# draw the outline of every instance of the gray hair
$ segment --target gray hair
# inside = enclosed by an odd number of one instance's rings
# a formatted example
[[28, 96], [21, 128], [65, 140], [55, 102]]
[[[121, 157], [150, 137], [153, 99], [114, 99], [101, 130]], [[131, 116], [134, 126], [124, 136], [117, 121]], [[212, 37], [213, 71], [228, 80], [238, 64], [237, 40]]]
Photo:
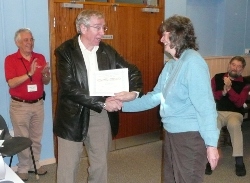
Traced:
[[17, 42], [19, 39], [20, 41], [20, 34], [23, 32], [29, 32], [32, 36], [32, 33], [29, 28], [22, 28], [18, 30], [17, 30], [14, 37], [14, 41]]
[[95, 10], [83, 10], [83, 11], [79, 13], [76, 19], [76, 27], [77, 33], [79, 33], [80, 35], [81, 31], [80, 27], [83, 23], [83, 25], [88, 26], [90, 25], [90, 21], [91, 17], [95, 16], [96, 17], [99, 19], [100, 19], [104, 18], [104, 14], [102, 12]]
[[229, 63], [231, 63], [235, 60], [240, 61], [242, 63], [242, 67], [245, 68], [246, 64], [246, 63], [245, 59], [241, 56], [235, 56], [232, 58], [231, 59]]

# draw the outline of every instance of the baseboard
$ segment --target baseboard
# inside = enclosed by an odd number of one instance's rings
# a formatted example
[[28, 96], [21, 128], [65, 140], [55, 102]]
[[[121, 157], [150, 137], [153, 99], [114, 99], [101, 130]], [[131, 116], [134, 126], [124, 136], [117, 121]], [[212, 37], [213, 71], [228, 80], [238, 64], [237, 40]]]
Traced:
[[[49, 158], [51, 159], [40, 160], [40, 164], [43, 165], [47, 165], [56, 163], [56, 158]], [[12, 170], [16, 172], [17, 170], [17, 166], [13, 166], [15, 167], [11, 167]]]
[[113, 140], [112, 145], [112, 151], [121, 149], [130, 147], [144, 144], [152, 142], [159, 141], [160, 139], [161, 132], [159, 131], [155, 131], [157, 132], [152, 132], [144, 134], [136, 135], [137, 136], [132, 136], [124, 138]]
[[56, 163], [56, 158], [51, 158], [49, 159], [41, 160], [40, 163], [42, 165], [47, 165]]
[[[137, 135], [119, 139], [114, 139], [112, 142], [112, 146], [110, 150], [111, 151], [113, 151], [125, 148], [131, 147], [148, 143], [158, 141], [160, 140], [161, 132], [159, 131], [155, 131], [157, 132], [152, 132], [144, 134]], [[82, 154], [82, 158], [83, 158], [87, 157], [87, 153], [85, 147]]]

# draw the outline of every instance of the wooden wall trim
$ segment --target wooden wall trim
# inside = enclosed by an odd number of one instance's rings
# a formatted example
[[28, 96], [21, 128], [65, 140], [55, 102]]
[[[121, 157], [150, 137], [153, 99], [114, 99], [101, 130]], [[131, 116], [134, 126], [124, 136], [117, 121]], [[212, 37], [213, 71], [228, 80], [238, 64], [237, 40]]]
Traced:
[[[206, 57], [204, 58], [206, 61], [208, 65], [210, 73], [210, 77], [212, 78], [215, 74], [220, 73], [227, 72], [227, 70], [228, 64], [230, 60], [233, 56], [221, 56], [217, 57], [217, 56], [215, 57]], [[242, 74], [244, 76], [250, 75], [250, 57], [248, 56], [242, 56], [245, 58], [246, 62], [246, 66]]]
[[[119, 5], [117, 6], [121, 6], [136, 7], [140, 7], [144, 8], [148, 6], [144, 4], [136, 4], [120, 3], [115, 3], [116, 2], [111, 0], [108, 2], [85, 2], [81, 1], [77, 2], [79, 1], [74, 2], [78, 4], [91, 5], [100, 5], [98, 6], [110, 4], [112, 6], [114, 3], [117, 4]], [[71, 3], [71, 1], [67, 0], [54, 0], [54, 3]], [[157, 7], [154, 8], [163, 8], [164, 3], [160, 3], [162, 2], [160, 1]]]

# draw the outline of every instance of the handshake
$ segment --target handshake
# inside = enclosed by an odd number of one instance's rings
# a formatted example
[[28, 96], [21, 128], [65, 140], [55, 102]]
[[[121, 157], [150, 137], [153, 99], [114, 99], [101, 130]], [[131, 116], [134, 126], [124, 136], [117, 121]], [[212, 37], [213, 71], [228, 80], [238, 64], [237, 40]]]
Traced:
[[133, 100], [137, 97], [137, 93], [132, 91], [133, 92], [128, 92], [122, 91], [124, 92], [115, 93], [114, 96], [113, 96], [106, 98], [105, 105], [106, 103], [105, 110], [107, 110], [108, 112], [112, 112], [121, 110], [123, 102], [127, 102]]

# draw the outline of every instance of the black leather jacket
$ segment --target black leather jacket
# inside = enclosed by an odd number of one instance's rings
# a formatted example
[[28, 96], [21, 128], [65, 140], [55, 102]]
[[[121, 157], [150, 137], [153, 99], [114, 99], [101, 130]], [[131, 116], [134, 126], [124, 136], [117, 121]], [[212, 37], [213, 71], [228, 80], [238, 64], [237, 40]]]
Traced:
[[[78, 35], [71, 39], [65, 42], [55, 50], [58, 87], [58, 96], [53, 130], [55, 134], [61, 138], [77, 142], [80, 142], [84, 140], [87, 134], [89, 123], [90, 109], [100, 113], [102, 110], [102, 105], [105, 101], [105, 97], [94, 96], [89, 96], [89, 90], [88, 85], [87, 72], [84, 60], [78, 41]], [[110, 46], [101, 41], [97, 53], [98, 70], [103, 70], [124, 68], [128, 68], [129, 72], [129, 87], [130, 91], [136, 91], [141, 92], [142, 88], [142, 82], [141, 73], [135, 65], [130, 64]], [[118, 112], [108, 112], [109, 119], [111, 124], [112, 135], [114, 136], [118, 133], [119, 119]]]

